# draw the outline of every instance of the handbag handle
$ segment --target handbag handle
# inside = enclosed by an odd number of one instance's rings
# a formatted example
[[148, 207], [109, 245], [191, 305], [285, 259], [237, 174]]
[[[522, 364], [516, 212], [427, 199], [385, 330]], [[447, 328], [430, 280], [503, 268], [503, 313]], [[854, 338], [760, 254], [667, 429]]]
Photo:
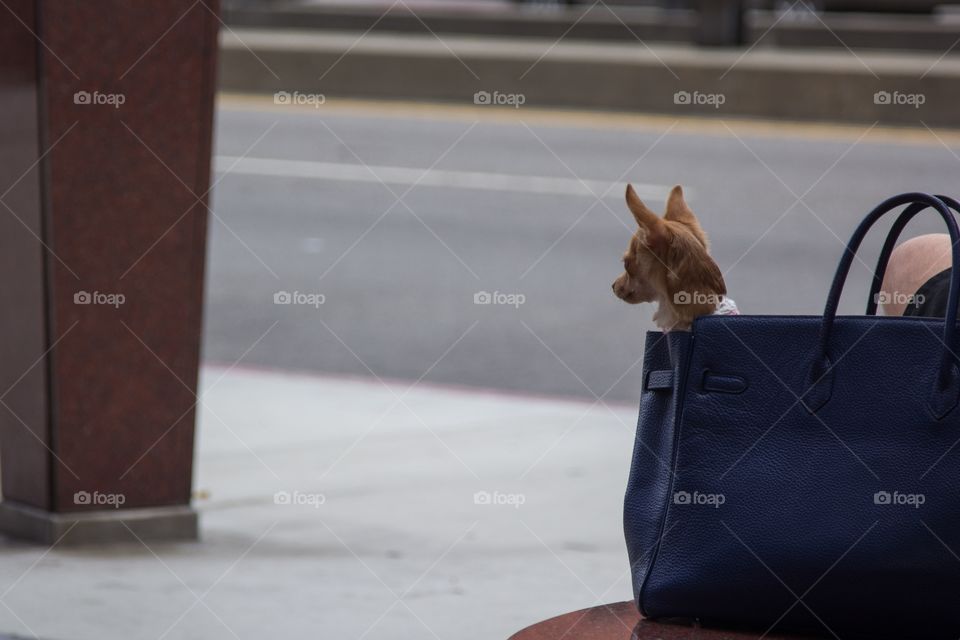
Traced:
[[[879, 257], [872, 281], [866, 309], [866, 315], [876, 315], [878, 304], [877, 300], [892, 252], [902, 232], [908, 223], [919, 213], [930, 206], [922, 203], [913, 203], [899, 215], [889, 232]], [[935, 196], [960, 215], [960, 204], [952, 198], [941, 195]]]
[[873, 209], [856, 228], [840, 260], [826, 303], [817, 344], [807, 378], [807, 389], [800, 398], [807, 410], [814, 414], [829, 400], [832, 386], [832, 368], [827, 352], [841, 294], [854, 257], [868, 231], [885, 214], [898, 207], [909, 204], [921, 205], [918, 211], [928, 207], [934, 208], [946, 223], [952, 244], [952, 266], [947, 311], [943, 331], [943, 349], [928, 404], [930, 411], [937, 420], [941, 419], [952, 410], [960, 399], [960, 371], [956, 365], [957, 335], [956, 324], [958, 299], [960, 295], [960, 238], [960, 229], [951, 211], [941, 199], [931, 195], [913, 192], [891, 197]]

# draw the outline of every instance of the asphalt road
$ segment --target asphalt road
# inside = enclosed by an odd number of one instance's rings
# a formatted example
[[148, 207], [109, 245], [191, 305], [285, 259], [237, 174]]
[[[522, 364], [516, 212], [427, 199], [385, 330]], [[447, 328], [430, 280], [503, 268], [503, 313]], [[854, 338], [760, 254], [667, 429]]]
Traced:
[[[206, 361], [499, 389], [526, 393], [579, 396], [629, 404], [637, 400], [644, 332], [651, 328], [651, 305], [631, 307], [614, 298], [610, 289], [633, 226], [621, 198], [626, 180], [636, 183], [655, 209], [668, 188], [680, 182], [711, 238], [715, 256], [743, 313], [819, 314], [843, 244], [863, 215], [887, 195], [914, 190], [958, 195], [959, 139], [928, 131], [904, 134], [866, 127], [840, 128], [644, 118], [630, 119], [598, 114], [555, 116], [524, 110], [424, 108], [335, 103], [317, 109], [226, 98], [218, 109], [216, 181], [210, 227], [204, 354]], [[870, 265], [881, 241], [878, 232], [851, 275], [841, 312], [862, 314]], [[475, 304], [478, 292], [499, 293], [500, 304]], [[297, 293], [293, 304], [275, 304], [276, 293]], [[930, 219], [915, 225], [917, 233], [937, 229]]]

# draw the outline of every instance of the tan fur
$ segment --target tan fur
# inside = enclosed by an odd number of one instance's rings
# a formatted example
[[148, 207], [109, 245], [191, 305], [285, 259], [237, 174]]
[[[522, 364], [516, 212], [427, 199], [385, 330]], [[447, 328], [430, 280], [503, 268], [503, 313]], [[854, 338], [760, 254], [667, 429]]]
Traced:
[[694, 318], [714, 312], [719, 299], [726, 294], [726, 287], [720, 269], [708, 253], [708, 239], [697, 219], [684, 200], [682, 188], [678, 185], [672, 189], [662, 218], [648, 208], [638, 197], [630, 184], [626, 191], [627, 204], [638, 226], [623, 257], [625, 271], [613, 282], [613, 292], [627, 303], [656, 302], [659, 306], [653, 318], [658, 327], [665, 331], [678, 330], [689, 330]]

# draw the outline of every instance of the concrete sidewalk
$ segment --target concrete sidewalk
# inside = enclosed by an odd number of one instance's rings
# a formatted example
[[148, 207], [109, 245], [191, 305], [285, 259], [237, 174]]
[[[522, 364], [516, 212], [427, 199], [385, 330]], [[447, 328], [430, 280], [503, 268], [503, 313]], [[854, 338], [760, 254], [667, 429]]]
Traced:
[[338, 379], [251, 369], [208, 366], [203, 369], [195, 483], [203, 536], [201, 543], [143, 545], [134, 540], [118, 547], [40, 548], [5, 540], [0, 548], [4, 570], [0, 591], [0, 631], [56, 640], [291, 637], [500, 639], [541, 618], [603, 602], [629, 599], [631, 593], [621, 529], [621, 505], [634, 437], [635, 409], [369, 379]]

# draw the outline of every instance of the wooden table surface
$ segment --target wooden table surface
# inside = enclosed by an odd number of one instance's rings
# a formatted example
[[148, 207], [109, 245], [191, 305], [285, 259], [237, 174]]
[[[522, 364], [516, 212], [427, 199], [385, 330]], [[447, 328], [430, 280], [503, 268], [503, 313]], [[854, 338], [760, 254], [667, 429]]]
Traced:
[[[537, 623], [511, 636], [510, 640], [757, 640], [763, 634], [727, 631], [655, 622], [642, 619], [634, 603], [628, 601], [599, 606], [569, 613]], [[762, 636], [767, 640], [785, 640], [784, 636]], [[795, 636], [790, 640], [801, 640]]]

